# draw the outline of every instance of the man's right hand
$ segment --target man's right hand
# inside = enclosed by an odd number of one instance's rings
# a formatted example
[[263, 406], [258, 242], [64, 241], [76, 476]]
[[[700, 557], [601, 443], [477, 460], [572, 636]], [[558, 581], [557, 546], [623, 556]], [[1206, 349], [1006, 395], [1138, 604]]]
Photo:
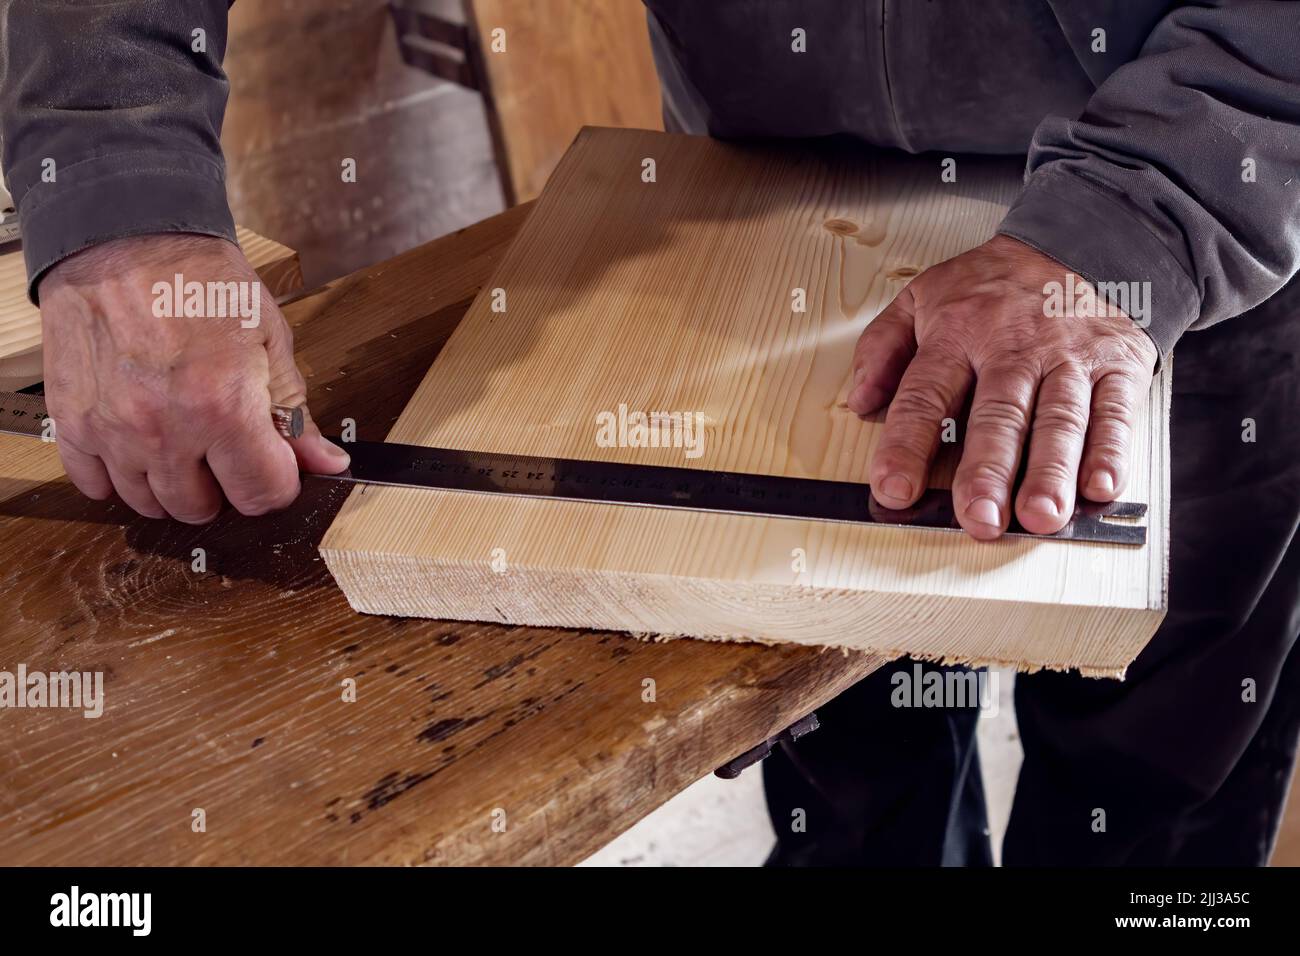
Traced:
[[270, 404], [299, 405], [305, 401], [305, 384], [294, 362], [291, 330], [269, 294], [262, 290], [256, 327], [242, 328], [240, 317], [156, 317], [154, 285], [181, 276], [183, 282], [258, 282], [258, 277], [236, 245], [219, 238], [168, 233], [116, 240], [79, 252], [53, 267], [40, 283], [46, 399], [63, 465], [75, 485], [90, 498], [105, 499], [115, 492], [140, 515], [198, 523], [210, 522], [220, 512], [223, 494], [242, 514], [256, 515], [287, 506], [299, 493], [299, 470], [335, 474], [349, 466], [346, 452], [324, 439], [308, 415], [302, 437], [287, 441], [273, 428]]

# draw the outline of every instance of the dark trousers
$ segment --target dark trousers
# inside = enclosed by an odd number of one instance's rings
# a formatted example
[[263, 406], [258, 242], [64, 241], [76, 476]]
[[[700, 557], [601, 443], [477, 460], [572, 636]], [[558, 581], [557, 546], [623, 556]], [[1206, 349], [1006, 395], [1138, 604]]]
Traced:
[[[1184, 337], [1173, 354], [1170, 608], [1164, 624], [1121, 681], [1089, 679], [1073, 674], [1041, 673], [1016, 677], [1015, 705], [1025, 754], [1002, 856], [1005, 864], [1263, 865], [1275, 840], [1300, 737], [1300, 398], [1300, 284], [1295, 283], [1250, 313]], [[892, 674], [912, 662], [888, 664], [819, 711], [821, 729], [775, 753], [764, 765], [769, 809], [778, 839], [770, 863], [796, 865], [988, 865], [990, 852], [975, 736], [976, 710], [892, 707]]]

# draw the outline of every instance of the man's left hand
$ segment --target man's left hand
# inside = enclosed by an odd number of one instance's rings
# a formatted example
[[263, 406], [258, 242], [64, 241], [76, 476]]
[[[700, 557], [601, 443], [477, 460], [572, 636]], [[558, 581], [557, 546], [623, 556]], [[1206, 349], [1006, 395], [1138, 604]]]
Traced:
[[[865, 415], [889, 403], [883, 435], [873, 457], [869, 480], [877, 500], [890, 509], [911, 506], [927, 487], [928, 473], [948, 417], [958, 416], [972, 387], [974, 391], [961, 460], [953, 481], [954, 506], [962, 527], [976, 539], [995, 539], [1007, 529], [1011, 514], [1013, 488], [1024, 453], [1028, 464], [1014, 504], [1016, 517], [1027, 531], [1046, 534], [1062, 529], [1073, 513], [1077, 491], [1091, 501], [1117, 500], [1129, 476], [1136, 416], [1144, 404], [1158, 356], [1152, 340], [1129, 317], [1098, 299], [1095, 317], [1047, 317], [1044, 306], [1047, 283], [1067, 284], [1068, 268], [1010, 236], [998, 236], [980, 246], [920, 273], [867, 328], [857, 344], [849, 408]], [[1076, 288], [1087, 283], [1075, 275]]]

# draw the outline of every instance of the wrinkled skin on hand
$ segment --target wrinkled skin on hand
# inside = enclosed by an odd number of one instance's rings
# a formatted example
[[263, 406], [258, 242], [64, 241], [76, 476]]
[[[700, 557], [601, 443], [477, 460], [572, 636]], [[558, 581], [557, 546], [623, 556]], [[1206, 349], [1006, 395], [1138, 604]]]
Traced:
[[[1066, 267], [1016, 239], [1000, 236], [918, 275], [866, 329], [855, 350], [849, 408], [863, 416], [888, 404], [884, 433], [871, 462], [869, 481], [879, 502], [889, 508], [906, 508], [920, 497], [941, 438], [944, 418], [957, 417], [973, 389], [961, 460], [953, 482], [954, 507], [962, 527], [976, 539], [994, 539], [1006, 531], [1012, 512], [1027, 531], [1052, 534], [1069, 522], [1078, 494], [1100, 503], [1117, 499], [1125, 488], [1131, 466], [1134, 420], [1144, 404], [1158, 356], [1154, 343], [1129, 317], [1100, 308], [1090, 317], [1049, 317], [1044, 314], [1045, 284], [1066, 282]], [[1025, 476], [1013, 503], [1012, 494], [1022, 455], [1028, 455]]]
[[245, 515], [257, 515], [287, 506], [299, 493], [299, 469], [334, 474], [347, 468], [347, 455], [322, 437], [308, 415], [303, 436], [290, 442], [277, 433], [270, 417], [270, 403], [294, 405], [305, 401], [305, 384], [294, 363], [291, 331], [266, 289], [262, 289], [257, 327], [242, 329], [239, 317], [156, 317], [154, 284], [181, 274], [185, 281], [256, 282], [257, 276], [236, 245], [218, 238], [190, 235], [152, 235], [111, 241], [83, 251], [57, 264], [40, 283], [47, 407], [55, 423], [57, 446], [69, 477], [89, 498], [104, 499], [114, 493], [141, 515], [201, 524], [218, 515], [224, 498]]

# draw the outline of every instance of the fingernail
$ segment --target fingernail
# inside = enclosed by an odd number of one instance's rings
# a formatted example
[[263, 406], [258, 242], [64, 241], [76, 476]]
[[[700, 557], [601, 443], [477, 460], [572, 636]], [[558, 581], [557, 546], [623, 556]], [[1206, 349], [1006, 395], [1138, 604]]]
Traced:
[[1025, 506], [1028, 511], [1035, 512], [1049, 516], [1056, 517], [1059, 513], [1057, 503], [1051, 497], [1044, 495], [1036, 495], [1031, 497], [1026, 501]]
[[343, 449], [323, 436], [321, 436], [320, 441], [328, 456], [339, 462], [342, 467], [346, 467], [350, 462], [350, 455]]
[[860, 409], [862, 414], [868, 414], [877, 410], [887, 402], [888, 397], [877, 385], [860, 385], [855, 388], [850, 403], [851, 408], [855, 406]]
[[912, 495], [912, 484], [905, 476], [894, 474], [886, 477], [880, 484], [880, 492], [890, 498], [901, 500], [909, 500]]
[[1087, 484], [1087, 491], [1090, 497], [1107, 497], [1113, 495], [1115, 491], [1115, 478], [1107, 469], [1099, 469], [1094, 471]]
[[977, 497], [970, 502], [966, 510], [967, 517], [975, 522], [999, 528], [1001, 524], [1000, 510], [996, 502], [988, 497]]

